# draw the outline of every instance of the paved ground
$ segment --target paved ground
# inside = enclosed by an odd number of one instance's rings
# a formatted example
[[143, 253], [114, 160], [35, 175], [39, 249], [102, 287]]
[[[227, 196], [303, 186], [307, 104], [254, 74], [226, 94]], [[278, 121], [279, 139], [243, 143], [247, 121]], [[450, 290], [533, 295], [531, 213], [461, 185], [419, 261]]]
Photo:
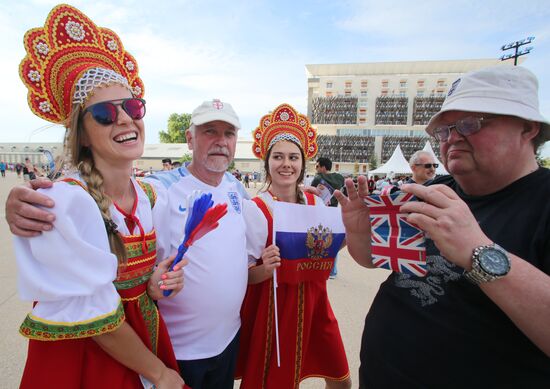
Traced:
[[[29, 309], [30, 303], [19, 301], [16, 290], [16, 268], [13, 252], [12, 239], [5, 221], [5, 202], [9, 189], [22, 181], [14, 174], [8, 172], [5, 179], [0, 178], [0, 306], [0, 349], [2, 353], [2, 362], [0, 366], [0, 389], [8, 389], [17, 388], [21, 376], [26, 354], [26, 340], [18, 334], [18, 328]], [[332, 306], [339, 323], [347, 354], [352, 376], [353, 387], [357, 387], [357, 372], [359, 364], [359, 357], [360, 339], [365, 315], [380, 284], [387, 276], [387, 272], [383, 270], [372, 270], [359, 267], [349, 256], [347, 252], [343, 252], [339, 258], [338, 269], [339, 273], [337, 279], [329, 281], [328, 287]], [[324, 381], [317, 379], [307, 379], [300, 387], [304, 389], [324, 388]], [[238, 389], [238, 383], [234, 386]]]

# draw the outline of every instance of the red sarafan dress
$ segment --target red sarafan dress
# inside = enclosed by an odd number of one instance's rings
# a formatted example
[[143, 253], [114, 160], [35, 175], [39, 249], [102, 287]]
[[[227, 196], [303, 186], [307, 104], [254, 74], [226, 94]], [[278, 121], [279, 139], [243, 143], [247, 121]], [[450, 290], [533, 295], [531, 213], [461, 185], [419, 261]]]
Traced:
[[[303, 282], [291, 283], [278, 282], [277, 295], [281, 366], [277, 367], [277, 359], [274, 315], [273, 278], [258, 284], [249, 285], [241, 310], [242, 318], [240, 352], [237, 366], [236, 377], [242, 379], [241, 389], [289, 389], [298, 388], [301, 381], [310, 377], [320, 377], [335, 380], [345, 380], [349, 375], [349, 368], [337, 321], [330, 305], [326, 288], [326, 284], [330, 271], [329, 267], [320, 272], [316, 279]], [[270, 205], [275, 199], [268, 193], [263, 193], [253, 200], [267, 220], [267, 240], [265, 247], [271, 245], [273, 221]], [[304, 193], [307, 205], [324, 206], [321, 200], [308, 193]]]
[[100, 348], [92, 337], [113, 331], [125, 321], [132, 327], [147, 348], [172, 369], [178, 369], [166, 327], [153, 301], [145, 290], [157, 259], [156, 236], [152, 215], [157, 194], [150, 185], [133, 181], [136, 197], [132, 213], [126, 214], [115, 205], [111, 207], [111, 213], [126, 246], [128, 264], [118, 268], [116, 258], [110, 251], [104, 224], [96, 204], [86, 191], [85, 185], [77, 178], [54, 184], [53, 188], [45, 191], [55, 202], [56, 221], [53, 230], [37, 238], [20, 239], [15, 243], [21, 281], [19, 287], [22, 298], [32, 297], [35, 302], [33, 310], [26, 318], [19, 331], [30, 339], [27, 359], [20, 387], [24, 389], [47, 388], [65, 389], [88, 388], [144, 388], [139, 375], [115, 360]]

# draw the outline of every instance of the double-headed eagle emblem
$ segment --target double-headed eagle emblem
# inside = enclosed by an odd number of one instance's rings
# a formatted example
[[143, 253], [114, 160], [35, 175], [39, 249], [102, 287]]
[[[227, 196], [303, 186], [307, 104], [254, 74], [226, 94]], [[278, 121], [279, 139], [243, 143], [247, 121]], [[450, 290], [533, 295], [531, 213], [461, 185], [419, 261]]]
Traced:
[[317, 259], [326, 258], [328, 255], [328, 249], [331, 245], [333, 240], [332, 230], [319, 224], [319, 227], [312, 227], [307, 230], [306, 246], [308, 247], [308, 253], [309, 257], [313, 259]]

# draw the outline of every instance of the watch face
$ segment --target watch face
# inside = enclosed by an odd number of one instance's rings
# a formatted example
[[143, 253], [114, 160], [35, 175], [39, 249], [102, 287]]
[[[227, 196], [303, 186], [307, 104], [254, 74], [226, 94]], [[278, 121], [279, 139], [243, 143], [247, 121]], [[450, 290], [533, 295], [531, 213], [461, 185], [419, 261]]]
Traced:
[[510, 268], [510, 264], [509, 259], [505, 253], [497, 249], [493, 248], [487, 248], [480, 253], [479, 259], [479, 263], [482, 268], [488, 273], [497, 276], [501, 276], [507, 274]]

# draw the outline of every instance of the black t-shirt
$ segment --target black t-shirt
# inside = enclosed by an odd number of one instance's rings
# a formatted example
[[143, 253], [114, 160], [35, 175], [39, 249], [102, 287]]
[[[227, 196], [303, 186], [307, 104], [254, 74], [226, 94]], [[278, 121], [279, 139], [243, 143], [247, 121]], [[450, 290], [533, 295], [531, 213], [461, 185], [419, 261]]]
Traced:
[[[550, 388], [550, 359], [544, 355], [478, 287], [468, 282], [463, 276], [464, 270], [441, 257], [432, 240], [427, 239], [427, 253], [428, 275], [422, 278], [393, 272], [382, 285], [367, 315], [362, 340], [360, 373], [362, 385], [368, 388]], [[452, 188], [466, 202], [487, 236], [508, 251], [526, 260], [546, 273], [550, 275], [550, 170], [541, 168], [498, 192], [487, 196], [475, 197], [466, 195], [449, 175], [436, 179], [431, 184], [444, 184]]]
[[[319, 173], [315, 175], [315, 176], [310, 186], [316, 187], [321, 184], [328, 188], [331, 194], [336, 190], [343, 190], [345, 180], [343, 176], [338, 173]], [[332, 196], [329, 206], [334, 206], [335, 208], [338, 204], [337, 198], [333, 197]]]

